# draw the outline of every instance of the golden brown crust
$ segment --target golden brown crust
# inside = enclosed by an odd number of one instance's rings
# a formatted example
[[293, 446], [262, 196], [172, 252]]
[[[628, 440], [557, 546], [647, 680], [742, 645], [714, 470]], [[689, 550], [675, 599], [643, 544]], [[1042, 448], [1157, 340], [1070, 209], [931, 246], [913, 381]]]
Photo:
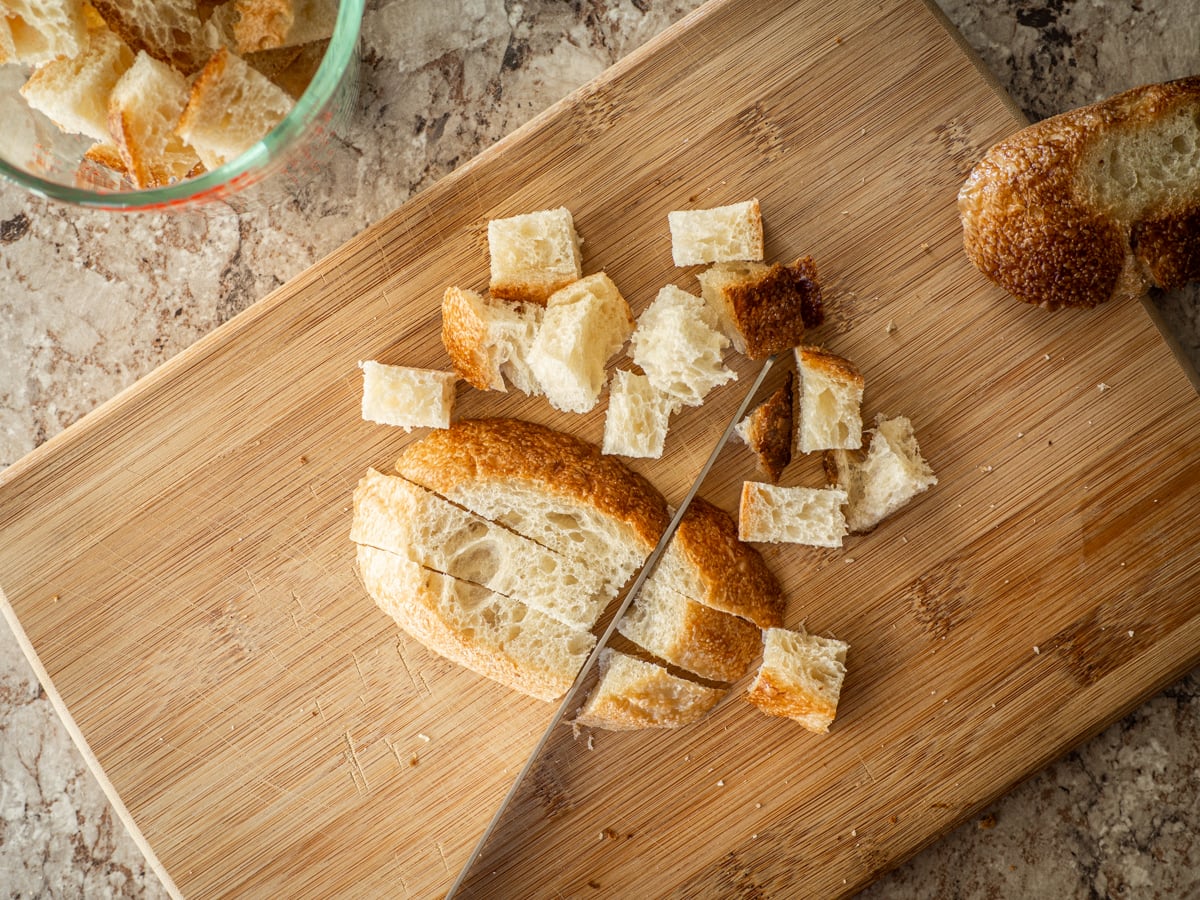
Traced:
[[[606, 648], [601, 658], [600, 680], [583, 708], [574, 720], [574, 725], [609, 730], [637, 730], [649, 728], [677, 728], [694, 722], [704, 717], [724, 694], [723, 690], [702, 685], [673, 675], [657, 664]], [[620, 674], [613, 678], [613, 669], [621, 669]]]
[[1155, 285], [1165, 290], [1173, 290], [1200, 279], [1200, 203], [1189, 210], [1180, 211], [1174, 210], [1142, 220], [1134, 225], [1131, 238], [1136, 258], [1146, 269]]
[[724, 682], [736, 681], [746, 673], [761, 649], [762, 637], [760, 629], [744, 619], [689, 600], [684, 619], [680, 626], [678, 639], [670, 655], [664, 655], [665, 661], [702, 677]]
[[545, 273], [545, 280], [492, 280], [489, 285], [489, 293], [493, 297], [516, 302], [529, 302], [545, 307], [550, 296], [578, 279], [572, 276], [556, 276], [551, 273]]
[[229, 52], [223, 46], [212, 55], [192, 84], [189, 93], [188, 100], [176, 128], [177, 134], [187, 134], [199, 124], [193, 120], [202, 116], [203, 98], [211, 91], [216, 90], [223, 78], [228, 62]]
[[797, 690], [795, 685], [783, 679], [776, 678], [771, 672], [760, 672], [754, 683], [744, 698], [767, 714], [800, 720], [811, 720], [815, 718], [832, 720], [836, 713], [836, 703], [832, 703], [827, 699], [808, 692]]
[[479, 390], [503, 390], [503, 383], [496, 385], [492, 380], [488, 355], [484, 347], [487, 335], [487, 326], [473, 310], [468, 292], [451, 286], [444, 293], [442, 304], [442, 342], [451, 360], [455, 372], [463, 379]]
[[294, 12], [292, 0], [234, 0], [238, 16], [234, 24], [234, 35], [239, 53], [243, 54], [279, 48], [284, 42], [294, 22]]
[[748, 445], [755, 454], [759, 468], [776, 484], [791, 460], [794, 441], [795, 373], [789, 369], [784, 384], [750, 414], [744, 436]]
[[85, 151], [84, 158], [119, 173], [123, 175], [127, 174], [127, 168], [118, 148], [114, 145], [97, 142]]
[[807, 322], [819, 322], [823, 317], [821, 292], [815, 264], [811, 257], [805, 257], [787, 266], [777, 263], [768, 268], [722, 285], [720, 293], [728, 316], [745, 341], [745, 354], [752, 359], [758, 359], [792, 348], [802, 340]]
[[819, 347], [813, 346], [803, 346], [797, 348], [798, 359], [803, 366], [820, 372], [832, 380], [862, 388], [865, 383], [861, 372], [855, 364], [845, 358]]

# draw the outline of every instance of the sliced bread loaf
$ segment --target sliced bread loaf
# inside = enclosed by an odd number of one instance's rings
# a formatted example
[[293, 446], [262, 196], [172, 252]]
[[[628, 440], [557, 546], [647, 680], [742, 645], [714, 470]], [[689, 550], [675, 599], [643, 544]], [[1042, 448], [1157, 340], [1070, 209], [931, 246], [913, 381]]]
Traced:
[[575, 719], [574, 725], [611, 730], [633, 730], [649, 728], [674, 728], [686, 725], [703, 718], [723, 696], [725, 691], [695, 683], [670, 674], [664, 667], [621, 653], [606, 647], [600, 654], [599, 681]]
[[709, 209], [670, 212], [667, 217], [672, 241], [672, 255], [676, 266], [683, 266], [716, 262], [763, 259], [763, 233], [760, 206], [758, 199]]
[[788, 371], [783, 384], [765, 401], [754, 409], [748, 416], [735, 426], [735, 431], [756, 456], [758, 468], [776, 483], [791, 460], [794, 441], [794, 371]]
[[451, 287], [445, 291], [442, 304], [442, 341], [459, 376], [479, 390], [507, 391], [506, 380], [523, 393], [538, 394], [541, 390], [527, 360], [542, 322], [543, 307], [532, 303], [518, 303], [482, 296], [474, 291]]
[[131, 66], [117, 80], [108, 98], [108, 129], [119, 151], [129, 178], [141, 189], [170, 185], [189, 177], [200, 163], [198, 153], [176, 134], [176, 128], [187, 100], [188, 86], [185, 77], [167, 64], [139, 50]]
[[408, 431], [415, 427], [447, 428], [450, 424], [454, 406], [456, 373], [381, 364], [375, 361], [359, 362], [363, 375], [362, 418], [376, 423], [401, 427]]
[[716, 312], [723, 331], [733, 342], [735, 349], [753, 359], [760, 359], [792, 348], [800, 343], [807, 327], [816, 327], [823, 319], [823, 301], [815, 264], [811, 257], [805, 257], [787, 266], [778, 263], [768, 266], [761, 263], [729, 263], [716, 265], [698, 275], [703, 299]]
[[571, 213], [565, 207], [492, 220], [488, 223], [488, 242], [490, 258], [490, 294], [506, 299], [544, 303], [551, 294], [581, 277], [580, 241], [576, 233]]
[[714, 318], [701, 299], [673, 285], [666, 285], [639, 318], [632, 339], [631, 355], [635, 363], [641, 367], [655, 388], [688, 406], [699, 406], [713, 388], [736, 379], [736, 373], [724, 365], [723, 352], [730, 342], [717, 330]]
[[740, 505], [738, 535], [744, 541], [802, 544], [829, 548], [840, 547], [848, 529], [843, 509], [847, 501], [847, 492], [839, 489], [814, 489], [802, 487], [787, 487], [748, 481], [743, 483]]
[[845, 642], [773, 627], [764, 633], [763, 661], [754, 681], [748, 689], [747, 700], [769, 715], [791, 718], [810, 731], [826, 733], [834, 719], [846, 671], [845, 662], [848, 646]]
[[862, 446], [861, 404], [864, 391], [864, 380], [858, 368], [851, 361], [817, 347], [797, 347], [795, 351], [796, 367], [800, 377], [800, 411], [797, 440], [799, 450], [804, 453], [829, 449], [853, 449]]
[[37, 65], [59, 58], [70, 58], [79, 55], [87, 45], [87, 17], [83, 0], [4, 0], [0, 5], [0, 64], [11, 63]]
[[610, 383], [609, 400], [606, 414], [602, 453], [636, 458], [661, 458], [669, 425], [670, 416], [680, 407], [678, 401], [654, 388], [646, 376], [623, 370], [616, 370]]

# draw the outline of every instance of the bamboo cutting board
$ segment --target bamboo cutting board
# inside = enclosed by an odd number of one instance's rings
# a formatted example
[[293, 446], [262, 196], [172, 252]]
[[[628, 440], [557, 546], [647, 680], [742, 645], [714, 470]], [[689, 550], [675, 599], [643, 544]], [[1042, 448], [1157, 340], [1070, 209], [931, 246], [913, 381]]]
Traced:
[[[896, 518], [835, 552], [774, 546], [763, 549], [790, 596], [788, 622], [850, 642], [849, 672], [835, 729], [822, 737], [759, 714], [731, 695], [708, 720], [677, 733], [598, 734], [593, 743], [555, 740], [467, 888], [478, 896], [825, 896], [855, 889], [1200, 661], [1200, 523], [1192, 509], [1200, 479], [1200, 402], [1143, 309], [1129, 304], [1052, 315], [1016, 304], [982, 279], [963, 258], [953, 196], [973, 161], [1018, 120], [927, 7], [907, 1], [711, 4], [0, 475], [0, 578], [10, 618], [79, 739], [172, 885], [187, 896], [437, 896], [451, 883], [554, 710], [444, 663], [398, 632], [363, 593], [348, 540], [350, 490], [368, 466], [386, 470], [411, 436], [359, 420], [360, 358], [444, 369], [437, 304], [444, 286], [486, 287], [486, 220], [566, 203], [584, 239], [584, 271], [607, 270], [639, 313], [668, 281], [695, 291], [694, 273], [671, 266], [666, 212], [760, 197], [772, 260], [812, 253], [821, 269], [831, 316], [814, 339], [858, 362], [867, 379], [866, 413], [908, 414], [941, 482]], [[731, 357], [742, 378], [674, 420], [663, 460], [634, 463], [674, 502], [686, 492], [755, 370]], [[518, 415], [600, 441], [604, 407], [584, 417], [557, 414], [542, 401], [459, 389], [459, 415]], [[702, 494], [730, 510], [753, 467], [743, 447], [726, 447]], [[792, 464], [784, 483], [820, 485], [810, 459]]]

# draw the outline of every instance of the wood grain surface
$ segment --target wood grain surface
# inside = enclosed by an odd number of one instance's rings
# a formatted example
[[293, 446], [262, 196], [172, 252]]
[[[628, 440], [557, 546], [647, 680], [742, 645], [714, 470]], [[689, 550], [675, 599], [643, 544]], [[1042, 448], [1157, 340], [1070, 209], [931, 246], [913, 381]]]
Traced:
[[[712, 3], [0, 475], [0, 579], [9, 615], [173, 888], [188, 896], [435, 896], [446, 891], [554, 711], [437, 659], [398, 631], [364, 594], [348, 540], [350, 491], [368, 465], [387, 471], [411, 435], [360, 421], [360, 359], [445, 369], [438, 304], [444, 286], [487, 287], [486, 220], [565, 203], [584, 238], [584, 271], [607, 270], [639, 313], [668, 281], [696, 291], [695, 272], [672, 267], [666, 212], [760, 197], [770, 260], [813, 254], [825, 282], [830, 320], [811, 338], [856, 361], [866, 376], [865, 412], [909, 415], [940, 484], [870, 535], [849, 538], [842, 550], [764, 547], [789, 596], [788, 624], [846, 639], [852, 647], [839, 717], [826, 737], [760, 714], [731, 694], [707, 721], [675, 733], [597, 734], [591, 748], [561, 728], [467, 886], [474, 896], [830, 896], [856, 889], [1200, 661], [1199, 457], [1200, 402], [1144, 310], [1131, 304], [1051, 314], [1010, 301], [972, 269], [963, 257], [953, 197], [975, 158], [1019, 122], [929, 8], [918, 2]], [[663, 460], [632, 463], [675, 501], [686, 492], [756, 369], [731, 356], [742, 378], [674, 419]], [[528, 417], [599, 442], [604, 412], [564, 416], [538, 400], [458, 388], [458, 414]], [[701, 493], [730, 511], [754, 464], [743, 447], [728, 445]], [[783, 482], [820, 486], [816, 462], [796, 461]]]

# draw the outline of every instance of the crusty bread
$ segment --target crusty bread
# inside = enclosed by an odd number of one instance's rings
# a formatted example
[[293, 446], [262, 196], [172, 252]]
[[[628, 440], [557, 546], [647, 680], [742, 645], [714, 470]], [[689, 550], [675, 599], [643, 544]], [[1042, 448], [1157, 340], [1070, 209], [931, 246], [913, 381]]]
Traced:
[[200, 162], [197, 152], [176, 134], [175, 130], [187, 99], [188, 86], [185, 77], [165, 63], [139, 50], [132, 64], [115, 83], [108, 98], [108, 128], [120, 153], [128, 176], [140, 189], [171, 185], [188, 177]]
[[849, 530], [854, 533], [870, 531], [881, 521], [904, 506], [917, 495], [937, 483], [937, 478], [922, 456], [909, 419], [903, 417], [887, 418], [879, 414], [876, 418], [876, 427], [869, 433], [869, 451], [833, 451], [825, 455], [826, 472], [847, 494], [846, 520]]
[[778, 263], [768, 266], [761, 263], [728, 263], [715, 265], [698, 275], [703, 299], [717, 314], [722, 330], [732, 341], [736, 350], [753, 359], [760, 359], [789, 349], [800, 343], [807, 327], [816, 327], [823, 319], [823, 301], [815, 264], [811, 257], [804, 257], [787, 266]]
[[755, 455], [760, 470], [769, 477], [772, 482], [777, 482], [791, 460], [794, 438], [794, 372], [789, 370], [782, 385], [765, 401], [757, 407], [735, 427], [735, 431]]
[[91, 0], [92, 5], [113, 31], [135, 52], [143, 52], [188, 76], [203, 66], [210, 52], [204, 41], [202, 25], [195, 0]]
[[542, 321], [543, 308], [537, 304], [512, 302], [483, 296], [473, 291], [450, 286], [445, 292], [442, 304], [442, 341], [459, 376], [478, 389], [507, 391], [506, 380], [523, 393], [540, 394], [541, 390], [527, 360]]
[[214, 53], [192, 85], [187, 104], [179, 121], [178, 132], [197, 152], [206, 167], [211, 170], [239, 156], [267, 135], [292, 109], [294, 101], [288, 94], [237, 56], [222, 48]]
[[127, 170], [119, 149], [115, 144], [101, 141], [92, 145], [84, 152], [84, 159], [89, 162], [95, 163], [120, 175], [128, 175]]
[[580, 241], [576, 233], [571, 213], [565, 207], [488, 221], [488, 241], [490, 260], [490, 294], [506, 299], [544, 303], [551, 294], [581, 277]]
[[618, 623], [617, 630], [635, 644], [664, 661], [706, 679], [723, 682], [735, 681], [744, 675], [761, 649], [761, 632], [756, 626], [738, 617], [693, 601], [667, 587], [652, 573], [644, 583], [636, 599]]
[[723, 690], [702, 685], [670, 674], [664, 667], [621, 653], [610, 648], [601, 650], [599, 681], [575, 719], [574, 725], [611, 730], [633, 730], [649, 728], [674, 728], [686, 725], [703, 718], [724, 694]]
[[568, 690], [595, 644], [595, 637], [587, 631], [575, 629], [508, 597], [424, 568], [404, 556], [361, 544], [356, 549], [359, 572], [369, 595], [402, 629], [433, 651], [484, 676], [541, 700], [553, 700]]
[[243, 57], [248, 64], [270, 79], [290, 96], [298, 100], [311, 82], [328, 48], [329, 40], [322, 40], [300, 45], [290, 46], [250, 53]]
[[603, 576], [592, 568], [548, 549], [527, 538], [465, 510], [407, 480], [369, 470], [355, 490], [351, 541], [406, 555], [424, 567], [475, 584], [520, 601], [574, 628], [586, 630], [593, 626], [615, 593], [605, 589]]
[[653, 486], [614, 457], [602, 455], [597, 448], [573, 436], [536, 424], [514, 419], [461, 420], [445, 431], [434, 431], [407, 447], [397, 462], [396, 473], [484, 517], [497, 522], [556, 551], [594, 566], [614, 588], [621, 588], [654, 548], [670, 519], [664, 498]]
[[762, 628], [781, 625], [786, 601], [781, 587], [757, 550], [737, 538], [738, 526], [727, 513], [700, 497], [695, 497], [683, 515], [677, 530], [660, 559], [653, 576], [664, 586], [688, 598], [724, 612], [745, 618]]
[[680, 407], [677, 400], [655, 389], [646, 376], [623, 370], [616, 370], [610, 383], [609, 400], [606, 414], [602, 453], [636, 458], [661, 458], [669, 425], [670, 416]]
[[62, 57], [70, 58], [82, 53], [87, 44], [87, 17], [83, 0], [3, 0], [0, 4], [0, 64], [14, 63], [36, 65]]
[[109, 97], [118, 80], [133, 63], [133, 52], [100, 21], [95, 27], [89, 27], [85, 47], [77, 55], [59, 57], [40, 65], [21, 88], [21, 93], [31, 107], [45, 114], [64, 132], [84, 134], [99, 142], [111, 143], [108, 121], [108, 105]]
[[641, 367], [655, 388], [689, 406], [699, 406], [712, 388], [736, 379], [736, 373], [724, 365], [723, 352], [730, 341], [717, 330], [715, 319], [701, 299], [673, 285], [668, 285], [660, 290], [656, 298], [640, 316], [631, 341], [631, 354], [634, 362]]
[[327, 40], [331, 37], [337, 16], [338, 0], [230, 0], [213, 10], [205, 25], [206, 40], [213, 49], [223, 46], [242, 56], [276, 49], [295, 47]]
[[862, 446], [861, 404], [864, 390], [864, 380], [858, 368], [851, 361], [817, 347], [797, 347], [795, 351], [796, 367], [800, 377], [799, 420], [797, 431], [798, 450], [805, 453], [829, 449], [853, 449]]
[[810, 731], [826, 733], [835, 717], [846, 670], [845, 663], [848, 645], [843, 641], [773, 627], [764, 633], [763, 661], [754, 681], [749, 687], [746, 699], [764, 712], [775, 716], [791, 718]]
[[433, 370], [387, 365], [372, 360], [358, 363], [363, 372], [362, 416], [364, 420], [401, 427], [408, 431], [415, 427], [448, 428], [453, 412], [456, 374]]
[[763, 232], [759, 200], [752, 200], [715, 208], [686, 211], [674, 211], [667, 214], [672, 243], [672, 255], [676, 266], [745, 260], [759, 261], [763, 259]]
[[1018, 299], [1052, 309], [1065, 306], [1090, 307], [1112, 298], [1141, 297], [1151, 284], [1168, 290], [1200, 278], [1200, 75], [1175, 81], [1138, 87], [1100, 102], [1038, 122], [993, 146], [973, 170], [957, 196], [967, 255], [982, 272]]
[[743, 483], [739, 513], [738, 536], [743, 541], [802, 544], [826, 548], [840, 547], [848, 529], [843, 508], [847, 501], [847, 492], [840, 489], [816, 489], [801, 487], [786, 487], [747, 481]]
[[609, 359], [619, 351], [633, 331], [634, 319], [628, 304], [610, 278], [602, 272], [580, 279], [554, 292], [546, 301], [544, 317], [528, 354], [529, 367], [550, 404], [561, 411], [583, 413], [595, 408], [605, 381], [605, 367]]

